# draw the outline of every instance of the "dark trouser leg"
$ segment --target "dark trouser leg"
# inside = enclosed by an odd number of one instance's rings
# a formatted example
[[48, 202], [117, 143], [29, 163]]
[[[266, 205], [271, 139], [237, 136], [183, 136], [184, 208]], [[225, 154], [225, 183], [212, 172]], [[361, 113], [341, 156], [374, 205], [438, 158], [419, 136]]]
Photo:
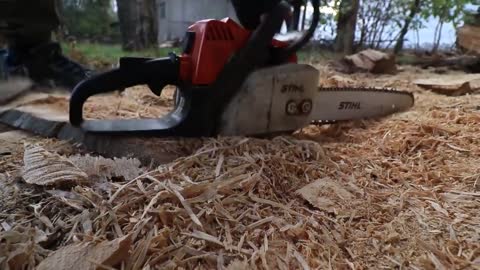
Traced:
[[55, 7], [55, 0], [2, 0], [0, 3], [0, 34], [8, 43], [9, 47], [22, 50], [37, 46], [44, 43], [50, 42], [52, 31], [56, 29], [59, 25], [59, 21], [58, 14]]
[[0, 34], [6, 38], [9, 49], [6, 64], [7, 69], [7, 74], [14, 75], [26, 75], [39, 84], [51, 84], [51, 82], [58, 86], [63, 86], [71, 89], [82, 80], [86, 78], [89, 74], [89, 70], [68, 58], [63, 55], [59, 44], [52, 42], [51, 37], [52, 32], [59, 26], [59, 18], [56, 9], [55, 0], [0, 0]]

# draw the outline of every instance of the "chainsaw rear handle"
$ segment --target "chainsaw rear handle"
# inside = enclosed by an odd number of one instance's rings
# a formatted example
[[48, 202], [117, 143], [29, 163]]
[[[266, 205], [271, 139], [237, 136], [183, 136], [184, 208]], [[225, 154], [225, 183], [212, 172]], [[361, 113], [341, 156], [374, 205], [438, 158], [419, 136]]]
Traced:
[[117, 90], [121, 91], [132, 86], [143, 85], [148, 85], [153, 93], [160, 95], [164, 87], [168, 85], [179, 85], [179, 61], [172, 55], [171, 57], [155, 59], [145, 58], [122, 58], [120, 61], [120, 67], [107, 72], [96, 75], [82, 82], [75, 87], [70, 98], [70, 113], [69, 111], [70, 123], [74, 126], [79, 126], [84, 122], [83, 113], [84, 103], [92, 96], [104, 93], [112, 92]]

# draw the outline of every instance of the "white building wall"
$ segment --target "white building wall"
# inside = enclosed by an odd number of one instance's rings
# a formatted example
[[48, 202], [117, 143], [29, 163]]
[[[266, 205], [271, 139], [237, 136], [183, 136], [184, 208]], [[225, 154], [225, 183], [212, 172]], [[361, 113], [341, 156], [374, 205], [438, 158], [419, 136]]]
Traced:
[[[228, 17], [237, 20], [234, 9], [229, 0], [157, 0], [158, 11], [159, 13], [158, 19], [159, 27], [159, 42], [161, 42], [178, 38], [182, 39], [188, 27], [197, 21], [205, 19], [221, 19]], [[162, 12], [162, 6], [165, 6], [165, 13]]]

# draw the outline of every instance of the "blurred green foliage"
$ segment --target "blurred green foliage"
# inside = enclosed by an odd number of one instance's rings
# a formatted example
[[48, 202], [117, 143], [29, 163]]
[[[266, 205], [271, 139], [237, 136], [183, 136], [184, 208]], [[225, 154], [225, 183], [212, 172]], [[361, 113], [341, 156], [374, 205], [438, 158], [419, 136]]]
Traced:
[[105, 42], [119, 42], [120, 38], [120, 32], [117, 26], [117, 15], [114, 10], [113, 2], [109, 0], [61, 0], [59, 7], [63, 24], [63, 29], [66, 34], [79, 39], [88, 39]]

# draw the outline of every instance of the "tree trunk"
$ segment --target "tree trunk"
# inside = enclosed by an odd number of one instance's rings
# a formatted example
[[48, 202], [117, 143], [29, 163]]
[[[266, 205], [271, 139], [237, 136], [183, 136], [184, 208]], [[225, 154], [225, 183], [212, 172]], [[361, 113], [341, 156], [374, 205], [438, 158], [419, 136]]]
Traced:
[[397, 54], [403, 49], [405, 36], [408, 32], [411, 23], [418, 12], [420, 8], [421, 4], [421, 0], [415, 0], [411, 7], [410, 12], [408, 17], [406, 18], [405, 23], [402, 28], [398, 39], [394, 49], [394, 53]]
[[337, 35], [335, 41], [335, 52], [342, 52], [346, 54], [350, 54], [353, 53], [353, 49], [355, 37], [355, 32], [356, 28], [357, 18], [359, 7], [359, 0], [341, 0], [340, 6], [339, 17], [337, 23]]
[[291, 2], [291, 4], [293, 7], [293, 17], [289, 26], [289, 30], [291, 31], [295, 31], [299, 29], [299, 26], [301, 14], [301, 9], [303, 2], [303, 0], [295, 0]]
[[139, 17], [140, 22], [141, 42], [143, 48], [147, 48], [157, 44], [158, 40], [158, 27], [156, 1], [154, 0], [139, 0], [140, 9], [139, 7], [140, 15], [140, 19]]
[[123, 49], [128, 51], [141, 50], [157, 44], [158, 26], [156, 12], [156, 0], [116, 0], [118, 8], [118, 14], [122, 36], [122, 44]]
[[433, 46], [432, 53], [436, 53], [438, 51], [440, 44], [442, 35], [443, 27], [444, 23], [442, 19], [441, 19], [440, 23], [438, 27], [438, 32], [435, 36], [434, 44]]
[[118, 9], [118, 15], [122, 37], [122, 46], [124, 50], [130, 51], [137, 50], [141, 49], [142, 45], [141, 46], [140, 36], [138, 32], [139, 20], [139, 11], [137, 1], [133, 0], [116, 0]]

